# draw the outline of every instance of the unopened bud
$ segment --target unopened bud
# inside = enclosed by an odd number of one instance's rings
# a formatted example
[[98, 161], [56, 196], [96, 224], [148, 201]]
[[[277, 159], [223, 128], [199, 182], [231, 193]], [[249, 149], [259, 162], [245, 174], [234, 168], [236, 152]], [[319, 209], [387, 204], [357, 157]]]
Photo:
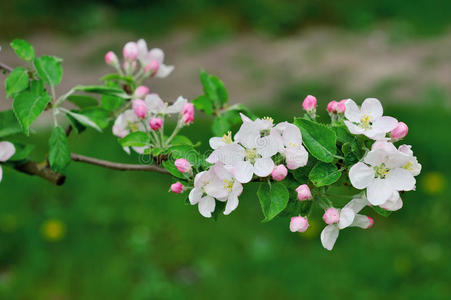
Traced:
[[126, 60], [130, 61], [134, 61], [137, 59], [139, 52], [138, 46], [137, 43], [133, 42], [129, 42], [124, 46], [123, 51], [123, 55]]
[[286, 177], [288, 172], [286, 167], [282, 164], [281, 165], [275, 166], [271, 174], [273, 179], [276, 181], [282, 181]]
[[405, 137], [407, 135], [408, 131], [408, 126], [403, 122], [398, 122], [397, 126], [391, 131], [391, 137], [394, 139], [401, 139]]
[[323, 219], [325, 223], [329, 224], [338, 223], [340, 219], [340, 214], [338, 210], [338, 209], [331, 207], [326, 210], [323, 216]]
[[337, 108], [338, 102], [333, 100], [334, 101], [330, 101], [327, 106], [327, 111], [330, 113], [335, 113], [337, 112]]
[[342, 100], [338, 102], [337, 103], [336, 108], [336, 112], [341, 114], [345, 114], [344, 113], [346, 109], [346, 103], [347, 99], [343, 99], [345, 100]]
[[317, 100], [314, 96], [310, 95], [308, 95], [304, 100], [302, 104], [303, 109], [306, 111], [310, 111], [316, 109], [317, 104]]
[[181, 158], [176, 160], [175, 160], [174, 164], [178, 170], [178, 171], [182, 173], [186, 173], [190, 171], [191, 170], [191, 166], [190, 162], [185, 159]]
[[155, 75], [158, 71], [159, 67], [159, 62], [156, 60], [152, 60], [145, 68], [145, 70], [146, 74], [150, 74], [150, 76], [151, 76]]
[[304, 217], [300, 216], [295, 216], [297, 217], [292, 217], [290, 221], [290, 231], [293, 232], [305, 232], [308, 228], [309, 224], [308, 223], [308, 219]]
[[304, 201], [309, 199], [312, 198], [311, 192], [309, 188], [306, 184], [302, 184], [304, 185], [300, 185], [297, 189], [296, 187], [297, 197], [300, 201]]
[[163, 120], [160, 118], [154, 118], [150, 120], [149, 125], [152, 130], [156, 130], [155, 131], [160, 129], [163, 125]]
[[135, 89], [134, 96], [138, 98], [143, 98], [149, 94], [149, 88], [145, 86], [140, 86]]
[[119, 65], [119, 61], [116, 55], [113, 51], [110, 51], [106, 53], [105, 57], [105, 61], [107, 64], [115, 67]]
[[140, 99], [137, 99], [133, 101], [132, 108], [136, 116], [142, 119], [143, 119], [146, 117], [147, 111], [147, 107], [145, 101], [144, 101]]
[[182, 192], [183, 192], [184, 187], [183, 186], [180, 182], [177, 182], [175, 183], [170, 186], [170, 190], [174, 193], [178, 194]]

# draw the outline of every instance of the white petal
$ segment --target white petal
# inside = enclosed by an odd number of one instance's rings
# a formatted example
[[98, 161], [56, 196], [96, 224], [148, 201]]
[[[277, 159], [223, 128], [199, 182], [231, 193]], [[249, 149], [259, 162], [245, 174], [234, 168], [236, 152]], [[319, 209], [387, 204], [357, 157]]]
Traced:
[[278, 153], [280, 149], [280, 145], [274, 137], [270, 135], [260, 138], [257, 139], [256, 147], [257, 153], [261, 155], [264, 158], [269, 158]]
[[351, 133], [357, 135], [362, 134], [366, 131], [364, 129], [359, 126], [356, 125], [349, 121], [345, 120], [344, 122], [350, 132]]
[[302, 146], [297, 146], [295, 147], [289, 147], [284, 151], [285, 159], [286, 157], [287, 167], [288, 169], [293, 170], [306, 165], [308, 161], [308, 153], [304, 147]]
[[392, 186], [394, 190], [401, 191], [409, 191], [414, 189], [416, 181], [412, 174], [407, 170], [401, 168], [397, 168], [390, 171], [386, 178], [390, 183]]
[[374, 176], [374, 170], [365, 164], [361, 162], [358, 162], [358, 163], [352, 166], [349, 172], [349, 176], [351, 183], [355, 188], [359, 189], [363, 189], [367, 187], [373, 180]]
[[156, 74], [154, 75], [159, 78], [164, 78], [170, 75], [174, 69], [174, 67], [175, 66], [171, 65], [160, 64], [160, 65]]
[[367, 192], [368, 201], [373, 205], [380, 205], [385, 203], [393, 193], [396, 189], [390, 184], [389, 180], [385, 179], [376, 178], [368, 185]]
[[209, 144], [212, 149], [216, 149], [222, 146], [226, 145], [226, 144], [221, 137], [213, 137], [209, 139]]
[[146, 96], [145, 101], [147, 106], [152, 113], [156, 114], [161, 112], [166, 108], [164, 103], [162, 99], [160, 98], [158, 94], [153, 93]]
[[369, 165], [374, 166], [379, 166], [383, 163], [386, 163], [388, 159], [388, 157], [392, 154], [389, 152], [387, 152], [382, 149], [376, 149], [378, 150], [373, 150], [367, 153], [367, 154], [364, 159], [364, 162]]
[[365, 229], [367, 229], [371, 224], [370, 220], [367, 216], [363, 215], [357, 214], [354, 219], [353, 223], [349, 226], [354, 227], [359, 227]]
[[243, 123], [244, 122], [252, 122], [252, 120], [248, 117], [242, 113], [240, 113], [240, 115]]
[[283, 132], [283, 137], [284, 143], [285, 145], [289, 145], [291, 143], [295, 145], [301, 145], [302, 143], [302, 135], [300, 130], [297, 126], [288, 123], [286, 126], [285, 130]]
[[[241, 161], [243, 161], [245, 155], [243, 147], [237, 144], [226, 144], [226, 145], [219, 148], [213, 152], [207, 160], [208, 162], [213, 163], [215, 163], [211, 161], [212, 160], [220, 161], [226, 165], [234, 165]], [[210, 159], [211, 156], [211, 160]]]
[[163, 64], [164, 58], [164, 53], [162, 49], [158, 48], [152, 48], [148, 53], [149, 57], [154, 60], [157, 60], [161, 66], [162, 62]]
[[254, 171], [254, 167], [249, 162], [245, 161], [241, 161], [233, 166], [232, 172], [234, 176], [238, 181], [242, 183], [246, 183], [250, 181], [252, 178]]
[[383, 108], [379, 100], [375, 98], [366, 98], [362, 104], [361, 109], [361, 114], [363, 115], [367, 115], [371, 117], [370, 120], [373, 121], [382, 116], [383, 114]]
[[144, 39], [139, 39], [137, 43], [138, 49], [138, 57], [141, 62], [141, 63], [146, 64], [145, 59], [146, 56], [148, 52], [147, 44]]
[[403, 202], [398, 192], [396, 192], [392, 194], [392, 196], [382, 205], [379, 206], [382, 208], [391, 211], [395, 211], [401, 209], [403, 205]]
[[0, 143], [0, 162], [5, 162], [12, 157], [15, 153], [15, 148], [13, 144], [9, 142], [5, 141], [1, 142]]
[[345, 116], [349, 121], [359, 123], [361, 119], [361, 114], [360, 110], [357, 105], [353, 100], [349, 99], [348, 99], [345, 104], [346, 107], [345, 112]]
[[321, 240], [323, 247], [330, 251], [331, 250], [332, 250], [337, 239], [339, 234], [339, 230], [337, 226], [334, 224], [330, 224], [323, 229], [321, 233]]
[[249, 148], [256, 148], [257, 141], [260, 137], [260, 132], [255, 126], [252, 122], [244, 122], [241, 126], [239, 130], [236, 134], [234, 138], [237, 141], [241, 143], [244, 147]]
[[255, 161], [254, 167], [254, 171], [257, 176], [261, 177], [265, 177], [271, 174], [271, 173], [275, 166], [273, 160], [270, 158], [260, 158]]
[[0, 168], [0, 183], [2, 181], [3, 171], [1, 165]]
[[347, 227], [351, 225], [353, 221], [356, 214], [351, 208], [344, 207], [340, 212], [340, 217], [338, 225], [340, 229], [346, 228]]
[[206, 196], [200, 199], [198, 206], [198, 209], [201, 215], [207, 218], [209, 218], [211, 217], [211, 213], [215, 210], [215, 199], [209, 196]]
[[224, 215], [229, 215], [232, 211], [236, 209], [239, 203], [239, 200], [237, 196], [232, 194], [228, 199], [224, 212]]
[[207, 162], [213, 164], [214, 164], [219, 161], [219, 154], [220, 150], [219, 149], [214, 151], [206, 158], [206, 160]]
[[198, 188], [194, 188], [190, 191], [189, 196], [189, 200], [192, 205], [198, 204], [201, 198], [203, 193], [202, 189]]
[[122, 148], [129, 156], [131, 153], [130, 147], [124, 147]]
[[372, 129], [375, 131], [379, 133], [386, 133], [391, 131], [397, 126], [398, 122], [395, 118], [387, 116], [383, 116], [375, 120], [373, 124], [372, 125]]
[[188, 101], [184, 97], [180, 96], [179, 96], [175, 102], [175, 103], [168, 107], [167, 106], [166, 112], [170, 114], [174, 114], [179, 113], [183, 110], [183, 108]]
[[221, 163], [217, 163], [212, 167], [210, 168], [214, 173], [222, 182], [225, 180], [231, 181], [232, 180], [232, 176], [229, 170]]
[[343, 207], [345, 208], [349, 208], [353, 210], [355, 212], [353, 213], [358, 213], [360, 211], [366, 206], [369, 204], [368, 200], [364, 197], [358, 197], [354, 198]]

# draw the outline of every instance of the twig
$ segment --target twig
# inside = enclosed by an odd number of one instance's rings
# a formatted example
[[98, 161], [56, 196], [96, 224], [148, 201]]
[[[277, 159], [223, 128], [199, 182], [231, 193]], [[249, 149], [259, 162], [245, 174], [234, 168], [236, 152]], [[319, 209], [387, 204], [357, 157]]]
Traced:
[[2, 70], [7, 73], [11, 72], [13, 69], [7, 65], [3, 63], [0, 62], [0, 70]]
[[35, 175], [49, 181], [50, 182], [57, 185], [60, 185], [64, 184], [66, 178], [65, 175], [53, 171], [46, 162], [42, 163], [35, 162], [31, 161], [25, 163], [14, 167], [18, 171], [30, 175]]
[[144, 171], [157, 172], [166, 174], [170, 173], [165, 169], [157, 166], [151, 165], [126, 164], [107, 161], [77, 154], [73, 153], [71, 155], [72, 160], [75, 161], [82, 162], [99, 166], [106, 168], [117, 170], [126, 171]]

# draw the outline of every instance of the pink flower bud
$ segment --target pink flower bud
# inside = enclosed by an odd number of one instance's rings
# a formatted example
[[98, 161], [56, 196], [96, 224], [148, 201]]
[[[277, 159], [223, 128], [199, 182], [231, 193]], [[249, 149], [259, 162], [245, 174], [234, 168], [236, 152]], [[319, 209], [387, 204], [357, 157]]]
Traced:
[[138, 98], [143, 98], [149, 94], [149, 88], [145, 86], [140, 86], [135, 89], [134, 96]]
[[338, 210], [338, 209], [331, 207], [326, 210], [323, 216], [323, 219], [325, 223], [329, 224], [338, 223], [340, 218], [340, 214]]
[[111, 51], [110, 51], [106, 53], [105, 58], [105, 62], [109, 65], [113, 66], [117, 66], [119, 65], [119, 61], [115, 53]]
[[149, 125], [152, 130], [158, 130], [162, 127], [163, 123], [163, 120], [160, 118], [154, 118], [150, 120]]
[[186, 103], [183, 108], [182, 113], [185, 114], [194, 114], [194, 107], [193, 103]]
[[367, 229], [371, 228], [374, 224], [374, 219], [370, 217], [368, 217], [369, 225], [366, 229]]
[[142, 100], [141, 99], [137, 99], [133, 101], [132, 108], [137, 117], [144, 119], [146, 117], [147, 109], [146, 103]]
[[183, 120], [186, 125], [188, 125], [192, 123], [193, 123], [194, 119], [194, 114], [184, 114], [183, 116]]
[[182, 192], [183, 192], [184, 187], [183, 186], [180, 182], [177, 182], [175, 183], [170, 186], [170, 190], [174, 193], [178, 194]]
[[138, 46], [137, 43], [133, 42], [129, 42], [124, 46], [123, 51], [123, 55], [126, 60], [130, 61], [134, 61], [137, 59], [139, 52]]
[[303, 109], [307, 111], [312, 111], [310, 110], [316, 109], [317, 104], [317, 100], [314, 96], [310, 95], [308, 95], [304, 100], [302, 104]]
[[279, 165], [274, 167], [274, 168], [271, 174], [273, 179], [276, 181], [282, 181], [286, 177], [288, 172], [286, 167], [282, 164]]
[[297, 196], [300, 201], [304, 201], [309, 199], [312, 198], [311, 192], [309, 188], [306, 184], [302, 184], [304, 185], [300, 185], [297, 189], [296, 187]]
[[391, 137], [395, 139], [401, 139], [405, 137], [407, 135], [408, 131], [408, 126], [403, 122], [398, 122], [397, 126], [391, 131]]
[[336, 113], [337, 109], [338, 102], [333, 100], [334, 101], [330, 101], [327, 106], [327, 111], [330, 113]]
[[345, 100], [342, 100], [338, 102], [337, 103], [336, 108], [336, 112], [339, 113], [343, 114], [345, 112], [346, 108], [346, 103], [347, 99], [343, 99]]
[[191, 164], [185, 159], [181, 158], [176, 160], [175, 159], [174, 165], [177, 167], [178, 171], [182, 173], [186, 173], [190, 171], [191, 169]]
[[159, 62], [156, 60], [152, 60], [145, 68], [145, 72], [150, 74], [152, 76], [156, 74], [159, 68]]
[[309, 225], [308, 223], [308, 219], [301, 216], [295, 216], [297, 217], [292, 217], [290, 221], [290, 231], [293, 232], [305, 232], [307, 229]]

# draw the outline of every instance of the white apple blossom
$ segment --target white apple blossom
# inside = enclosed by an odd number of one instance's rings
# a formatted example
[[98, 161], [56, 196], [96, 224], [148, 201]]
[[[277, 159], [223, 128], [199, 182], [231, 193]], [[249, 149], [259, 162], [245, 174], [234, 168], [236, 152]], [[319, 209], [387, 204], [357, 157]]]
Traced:
[[216, 148], [211, 155], [207, 158], [207, 162], [212, 163], [221, 162], [226, 165], [237, 180], [242, 183], [248, 183], [254, 174], [260, 177], [265, 177], [270, 175], [275, 165], [271, 157], [279, 151], [280, 145], [276, 136], [278, 133], [272, 130], [273, 126], [273, 122], [271, 118], [259, 119], [253, 121], [242, 114], [243, 123], [234, 138], [235, 143], [230, 140], [227, 136], [223, 137], [224, 144], [218, 139], [211, 140], [210, 144]]
[[399, 192], [394, 192], [388, 199], [384, 204], [380, 205], [380, 207], [386, 210], [391, 211], [396, 211], [402, 208], [403, 204], [403, 202], [399, 194]]
[[[112, 129], [114, 135], [120, 138], [123, 138], [132, 132], [141, 131], [145, 132], [146, 130], [147, 122], [144, 121], [138, 118], [135, 113], [132, 109], [131, 109], [124, 112], [117, 117], [113, 126]], [[142, 154], [147, 147], [131, 147], [136, 152]], [[129, 147], [123, 147], [124, 151], [130, 154], [130, 150]]]
[[[5, 162], [9, 160], [15, 153], [16, 151], [14, 146], [12, 143], [5, 141], [1, 142], [0, 143], [0, 162]], [[0, 166], [0, 182], [1, 182], [3, 174], [3, 171], [1, 165]]]
[[149, 51], [146, 41], [141, 39], [137, 42], [138, 48], [138, 59], [144, 67], [148, 66], [151, 62], [155, 61], [158, 62], [158, 69], [155, 75], [156, 77], [163, 78], [167, 77], [173, 70], [175, 66], [169, 65], [164, 65], [164, 52], [159, 48], [154, 48]]
[[398, 150], [392, 143], [386, 142], [378, 142], [376, 147], [365, 155], [363, 162], [359, 162], [352, 166], [349, 172], [349, 177], [353, 186], [358, 189], [367, 189], [367, 193], [368, 201], [373, 205], [382, 205], [392, 196], [394, 192], [401, 191], [409, 191], [414, 189], [416, 181], [413, 174], [405, 168], [412, 157]]
[[412, 146], [408, 145], [403, 145], [399, 146], [398, 151], [405, 154], [409, 159], [407, 163], [402, 167], [405, 169], [409, 171], [414, 176], [416, 176], [420, 174], [422, 167], [420, 163], [419, 165], [417, 158], [413, 155], [413, 151], [411, 150]]
[[280, 148], [279, 152], [285, 157], [288, 169], [293, 170], [306, 165], [308, 161], [308, 153], [302, 144], [302, 135], [298, 127], [290, 123], [286, 122], [283, 122], [276, 125], [274, 128], [280, 132], [280, 136], [274, 135], [278, 138], [280, 137], [279, 144], [281, 148]]
[[189, 200], [192, 205], [198, 204], [198, 209], [201, 215], [208, 218], [210, 217], [215, 208], [215, 199], [211, 196], [207, 194], [205, 188], [208, 183], [214, 178], [214, 174], [211, 170], [201, 172], [196, 175], [194, 179], [194, 188], [190, 191], [189, 196]]
[[364, 215], [358, 214], [368, 203], [366, 199], [359, 197], [352, 200], [342, 208], [343, 209], [338, 210], [339, 215], [338, 219], [324, 228], [321, 233], [321, 240], [323, 247], [331, 251], [338, 237], [340, 230], [349, 227], [359, 227], [365, 229], [367, 229], [371, 227], [374, 221], [369, 217]]
[[394, 117], [383, 116], [383, 108], [379, 100], [374, 98], [366, 98], [362, 104], [360, 109], [353, 100], [349, 99], [346, 102], [345, 116], [346, 120], [344, 122], [352, 134], [363, 134], [372, 139], [376, 140], [385, 138], [386, 134], [394, 129], [398, 123]]

